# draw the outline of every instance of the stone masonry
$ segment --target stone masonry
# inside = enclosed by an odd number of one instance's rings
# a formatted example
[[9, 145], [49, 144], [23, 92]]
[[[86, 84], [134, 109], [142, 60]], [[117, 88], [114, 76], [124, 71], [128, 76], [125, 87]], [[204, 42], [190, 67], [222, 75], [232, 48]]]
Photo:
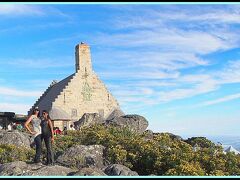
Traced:
[[72, 121], [75, 121], [81, 118], [84, 113], [98, 113], [105, 118], [113, 111], [120, 108], [118, 102], [108, 90], [104, 84], [99, 78], [93, 70], [92, 67], [90, 48], [88, 44], [82, 43], [75, 46], [75, 54], [76, 64], [75, 66], [76, 72], [70, 76], [63, 80], [50, 86], [49, 87], [32, 107], [29, 112], [30, 113], [34, 107], [38, 106], [41, 110], [45, 109], [49, 111], [54, 107], [56, 107], [67, 113], [71, 118]]

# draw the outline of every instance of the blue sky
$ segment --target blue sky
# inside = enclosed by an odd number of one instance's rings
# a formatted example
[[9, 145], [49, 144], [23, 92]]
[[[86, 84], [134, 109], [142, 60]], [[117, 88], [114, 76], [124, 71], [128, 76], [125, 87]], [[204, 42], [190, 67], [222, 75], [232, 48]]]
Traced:
[[6, 4], [0, 4], [0, 111], [12, 111], [25, 114], [37, 99], [53, 80], [61, 80], [75, 71], [74, 46], [82, 41], [88, 43], [91, 47], [93, 68], [119, 102], [125, 114], [137, 114], [145, 116], [149, 122], [149, 128], [156, 132], [171, 132], [182, 136], [239, 135], [240, 119], [240, 28], [240, 5], [220, 4], [203, 4], [199, 5], [181, 4], [148, 4], [144, 5], [96, 4], [70, 4], [66, 5], [60, 4], [16, 4], [12, 5]]

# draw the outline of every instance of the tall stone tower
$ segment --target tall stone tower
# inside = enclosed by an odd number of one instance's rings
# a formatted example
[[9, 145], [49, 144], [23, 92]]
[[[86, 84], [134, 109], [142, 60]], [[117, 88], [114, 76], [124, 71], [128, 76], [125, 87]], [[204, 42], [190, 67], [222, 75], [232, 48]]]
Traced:
[[81, 44], [76, 45], [75, 50], [76, 67], [76, 73], [79, 70], [85, 73], [86, 72], [91, 72], [92, 70], [92, 64], [91, 60], [90, 47], [86, 44], [82, 42], [81, 43]]
[[33, 108], [37, 106], [41, 110], [46, 110], [52, 112], [50, 115], [51, 119], [55, 121], [55, 125], [60, 127], [67, 126], [74, 122], [78, 120], [82, 117], [84, 113], [97, 113], [104, 118], [108, 118], [115, 109], [120, 109], [118, 102], [108, 90], [104, 83], [102, 82], [92, 68], [91, 54], [89, 44], [81, 43], [75, 46], [75, 73], [58, 82], [51, 84], [35, 103], [29, 111], [28, 113], [30, 114]]

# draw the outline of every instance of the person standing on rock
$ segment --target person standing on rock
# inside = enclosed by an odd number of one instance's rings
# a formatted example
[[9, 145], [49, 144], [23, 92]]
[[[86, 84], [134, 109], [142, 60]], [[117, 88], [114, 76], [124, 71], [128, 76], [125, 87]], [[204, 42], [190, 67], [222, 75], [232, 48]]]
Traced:
[[51, 120], [49, 116], [49, 113], [45, 110], [43, 110], [42, 114], [43, 118], [41, 123], [42, 135], [42, 139], [44, 140], [47, 151], [47, 160], [46, 164], [49, 165], [54, 165], [54, 156], [52, 148], [52, 144], [54, 141], [54, 135], [53, 126]]
[[[32, 115], [30, 115], [24, 125], [25, 128], [33, 135], [35, 144], [36, 144], [36, 153], [34, 158], [34, 162], [37, 163], [41, 162], [40, 161], [40, 159], [42, 148], [41, 132], [41, 128], [40, 123], [41, 125], [40, 113], [39, 109], [36, 107], [33, 111]], [[33, 132], [28, 126], [31, 121], [33, 126]]]

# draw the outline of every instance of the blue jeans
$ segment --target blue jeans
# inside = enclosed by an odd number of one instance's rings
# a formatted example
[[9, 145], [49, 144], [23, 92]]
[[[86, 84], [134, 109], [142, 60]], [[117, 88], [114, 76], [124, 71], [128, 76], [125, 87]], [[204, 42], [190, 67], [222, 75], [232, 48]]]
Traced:
[[35, 164], [36, 163], [40, 162], [40, 158], [42, 151], [42, 141], [41, 134], [37, 135], [34, 139], [34, 141], [36, 145], [36, 152], [34, 160]]
[[47, 164], [54, 164], [54, 156], [52, 148], [51, 137], [52, 136], [44, 136], [42, 133], [42, 139], [44, 140], [47, 151]]

